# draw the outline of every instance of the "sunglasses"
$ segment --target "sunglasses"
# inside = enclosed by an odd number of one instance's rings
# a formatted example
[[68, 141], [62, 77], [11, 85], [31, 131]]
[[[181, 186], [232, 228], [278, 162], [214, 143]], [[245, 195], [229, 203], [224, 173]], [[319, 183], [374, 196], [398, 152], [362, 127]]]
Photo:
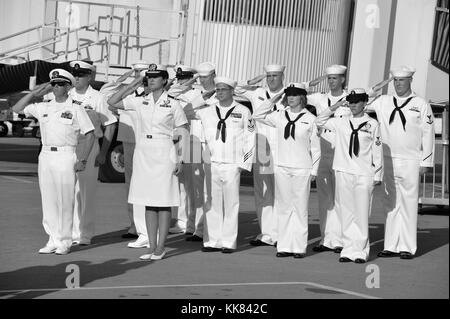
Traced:
[[69, 84], [66, 82], [52, 82], [51, 85], [52, 87], [59, 86], [61, 87], [67, 85], [65, 84]]

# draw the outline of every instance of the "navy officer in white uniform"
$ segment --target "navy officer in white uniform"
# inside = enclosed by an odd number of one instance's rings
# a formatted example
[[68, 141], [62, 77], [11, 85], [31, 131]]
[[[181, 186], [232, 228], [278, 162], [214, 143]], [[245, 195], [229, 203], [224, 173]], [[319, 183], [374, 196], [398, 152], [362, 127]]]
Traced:
[[144, 96], [134, 96], [126, 94], [130, 89], [134, 90], [142, 84], [143, 77], [138, 78], [109, 98], [108, 103], [115, 108], [136, 110], [138, 119], [136, 129], [136, 146], [133, 158], [133, 174], [131, 180], [128, 201], [133, 204], [146, 206], [146, 223], [150, 245], [149, 252], [141, 256], [141, 260], [160, 260], [166, 255], [165, 244], [168, 233], [171, 217], [171, 207], [176, 207], [180, 205], [180, 200], [178, 174], [181, 173], [183, 156], [181, 146], [189, 136], [184, 137], [180, 143], [175, 135], [176, 129], [182, 127], [187, 131], [187, 119], [179, 102], [173, 98], [169, 97], [164, 89], [167, 84], [168, 78], [167, 66], [150, 64], [149, 69], [142, 72], [146, 79], [150, 93]]
[[[75, 77], [75, 86], [69, 93], [73, 100], [84, 108], [88, 114], [95, 128], [94, 134], [96, 138], [91, 153], [87, 159], [86, 170], [77, 174], [75, 209], [73, 234], [74, 244], [78, 243], [81, 245], [89, 245], [94, 234], [95, 230], [96, 192], [99, 166], [105, 163], [107, 153], [114, 134], [117, 119], [108, 108], [104, 95], [92, 88], [90, 84], [95, 78], [96, 67], [84, 61], [70, 61], [72, 75]], [[85, 140], [82, 136], [79, 140], [77, 152], [84, 147]], [[100, 148], [98, 138], [103, 138], [101, 148]]]
[[[68, 72], [62, 69], [55, 69], [50, 72], [50, 82], [37, 87], [17, 102], [13, 107], [13, 111], [18, 113], [23, 111], [27, 115], [31, 115], [39, 120], [43, 146], [39, 156], [38, 169], [39, 184], [41, 193], [43, 216], [43, 225], [49, 239], [45, 247], [39, 250], [39, 253], [46, 254], [55, 253], [61, 255], [69, 253], [72, 242], [72, 230], [74, 209], [76, 172], [85, 170], [88, 156], [92, 148], [94, 140], [94, 127], [85, 110], [77, 104], [73, 100], [68, 94], [69, 90], [75, 83], [74, 77]], [[55, 98], [47, 102], [29, 104], [34, 97], [42, 96], [52, 90]], [[83, 135], [86, 141], [77, 156], [75, 152], [78, 141], [79, 135]]]

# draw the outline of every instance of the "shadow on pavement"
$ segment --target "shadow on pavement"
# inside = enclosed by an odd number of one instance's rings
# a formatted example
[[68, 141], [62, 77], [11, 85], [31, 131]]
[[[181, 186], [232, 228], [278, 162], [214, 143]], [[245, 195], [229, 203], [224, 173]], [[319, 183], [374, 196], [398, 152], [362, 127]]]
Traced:
[[[91, 282], [101, 279], [118, 276], [130, 270], [150, 266], [152, 262], [135, 261], [127, 263], [127, 259], [112, 259], [99, 264], [94, 264], [89, 261], [72, 261], [50, 266], [34, 266], [20, 269], [9, 272], [0, 273], [0, 286], [2, 290], [25, 290], [18, 292], [0, 292], [0, 296], [12, 296], [7, 299], [27, 299], [40, 297], [58, 290], [66, 289], [66, 280], [72, 271], [66, 271], [68, 265], [75, 264], [80, 268], [80, 287], [84, 287]], [[28, 289], [43, 289], [38, 291], [25, 291]]]
[[[420, 229], [419, 227], [417, 235], [417, 250], [414, 258], [418, 258], [425, 254], [443, 246], [449, 243], [449, 231], [447, 228], [437, 229], [425, 229], [427, 228]], [[371, 224], [370, 233], [370, 242], [375, 242], [384, 239], [384, 224]], [[371, 246], [370, 251], [369, 261], [376, 259], [378, 259], [377, 253], [384, 249], [384, 241], [381, 241]]]

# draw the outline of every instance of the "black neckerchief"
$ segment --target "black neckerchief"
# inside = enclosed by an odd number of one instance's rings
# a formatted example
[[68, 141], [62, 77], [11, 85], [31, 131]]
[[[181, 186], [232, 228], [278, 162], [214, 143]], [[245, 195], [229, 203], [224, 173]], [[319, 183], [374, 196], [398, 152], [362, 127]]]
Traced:
[[287, 141], [290, 135], [295, 141], [295, 122], [296, 122], [306, 113], [302, 113], [297, 116], [295, 120], [291, 120], [289, 116], [287, 110], [285, 113], [285, 116], [288, 121], [287, 125], [285, 127], [284, 137]]
[[216, 139], [220, 138], [219, 137], [219, 132], [223, 143], [225, 143], [226, 139], [226, 122], [225, 122], [227, 119], [231, 114], [235, 108], [235, 106], [233, 107], [229, 110], [227, 112], [224, 119], [221, 118], [220, 110], [218, 106], [216, 106], [216, 112], [218, 116], [219, 120], [218, 124], [217, 125], [217, 130]]
[[359, 155], [359, 144], [358, 131], [364, 127], [368, 122], [368, 121], [361, 123], [357, 129], [354, 129], [354, 127], [351, 121], [349, 119], [350, 126], [352, 130], [351, 137], [350, 135], [349, 149], [349, 153], [350, 157], [353, 157], [353, 153], [357, 158]]
[[408, 98], [399, 108], [396, 97], [393, 97], [394, 107], [395, 107], [390, 116], [389, 120], [389, 124], [392, 124], [394, 120], [396, 112], [398, 112], [399, 113], [403, 128], [405, 131], [406, 121], [407, 121], [405, 116], [402, 110], [414, 97], [412, 97]]

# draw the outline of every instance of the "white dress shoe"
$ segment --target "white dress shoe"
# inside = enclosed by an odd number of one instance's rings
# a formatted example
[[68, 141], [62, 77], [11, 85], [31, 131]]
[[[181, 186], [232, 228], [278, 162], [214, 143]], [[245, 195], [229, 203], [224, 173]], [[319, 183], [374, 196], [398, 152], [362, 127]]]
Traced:
[[80, 241], [76, 240], [74, 241], [72, 241], [72, 246], [76, 246], [80, 244]]
[[128, 243], [127, 247], [128, 246], [130, 248], [150, 248], [149, 242], [147, 238], [143, 237], [139, 237], [136, 241]]
[[151, 260], [152, 254], [145, 254], [139, 257], [141, 260]]
[[58, 249], [55, 247], [50, 246], [46, 246], [42, 248], [39, 251], [40, 254], [49, 254], [53, 253]]
[[152, 260], [159, 260], [163, 259], [166, 253], [166, 251], [165, 251], [160, 255], [158, 255], [152, 254], [150, 258]]
[[70, 248], [57, 248], [55, 252], [58, 255], [65, 255], [69, 253], [70, 252]]

